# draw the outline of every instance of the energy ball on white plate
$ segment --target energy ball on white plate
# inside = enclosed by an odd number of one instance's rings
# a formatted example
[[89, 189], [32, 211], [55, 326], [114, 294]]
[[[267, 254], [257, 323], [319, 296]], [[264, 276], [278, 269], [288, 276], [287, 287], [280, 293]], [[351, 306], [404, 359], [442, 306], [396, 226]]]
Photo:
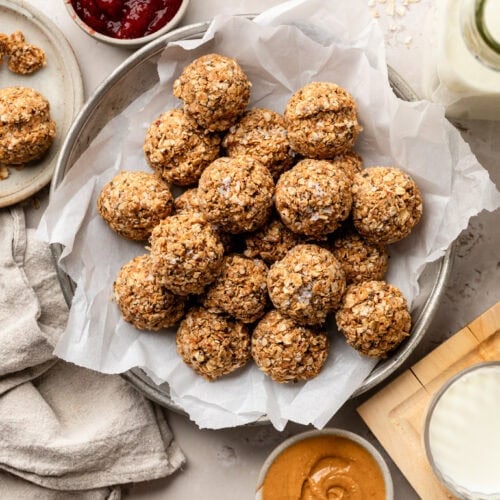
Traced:
[[257, 231], [246, 236], [244, 255], [252, 258], [259, 257], [266, 262], [271, 264], [283, 258], [291, 249], [302, 241], [301, 236], [293, 232], [285, 226], [279, 218], [273, 219], [268, 222]]
[[114, 283], [114, 293], [116, 302], [120, 310], [124, 320], [141, 330], [150, 330], [155, 331], [175, 325], [180, 321], [184, 314], [185, 298], [174, 295], [163, 286], [152, 270], [151, 259], [149, 255], [143, 255], [135, 258], [122, 267]]
[[223, 315], [219, 315], [197, 306], [188, 312], [178, 328], [176, 336], [177, 351], [185, 363], [201, 376], [210, 381], [230, 373], [245, 365], [250, 359], [251, 338], [247, 327], [242, 323]]
[[355, 175], [352, 189], [353, 197], [353, 204], [352, 217], [355, 228], [366, 240], [377, 243], [389, 244], [394, 243], [408, 236], [413, 228], [419, 221], [422, 215], [423, 207], [423, 200], [419, 189], [415, 182], [408, 174], [397, 168], [378, 166], [367, 168]]
[[219, 155], [220, 147], [220, 137], [215, 134], [206, 134], [190, 116], [181, 109], [172, 109], [159, 116], [150, 126], [146, 134], [144, 150], [149, 165], [167, 182], [183, 186], [193, 185], [197, 182], [203, 170]]
[[345, 274], [340, 264], [330, 251], [315, 245], [308, 244], [296, 246], [281, 260], [272, 265], [268, 274], [267, 283], [270, 298], [275, 307], [283, 314], [290, 317], [299, 324], [308, 325], [319, 325], [325, 322], [327, 315], [337, 308], [345, 291]]
[[351, 150], [345, 152], [335, 156], [330, 161], [337, 167], [343, 170], [344, 172], [352, 182], [355, 174], [362, 171], [363, 167], [363, 161], [360, 155]]
[[21, 31], [16, 31], [9, 36], [7, 42], [7, 53], [9, 57], [8, 66], [9, 70], [15, 73], [25, 75], [30, 74], [42, 68], [46, 65], [46, 56], [44, 51], [40, 48], [32, 44], [26, 43], [24, 35]]
[[306, 381], [312, 379], [318, 375], [325, 363], [328, 355], [329, 343], [326, 333], [318, 332], [298, 324], [278, 311], [272, 310], [263, 317], [254, 330], [252, 337], [252, 356], [258, 367], [274, 380], [280, 383]]
[[203, 300], [203, 306], [212, 311], [227, 314], [244, 323], [252, 323], [261, 317], [264, 313], [268, 300], [266, 280], [268, 269], [263, 260], [246, 258], [240, 255], [235, 254], [224, 257], [221, 272], [213, 284], [209, 287]]
[[240, 120], [229, 130], [222, 143], [227, 152], [228, 156], [233, 157], [244, 155], [250, 155], [268, 168], [274, 179], [276, 179], [293, 164], [295, 154], [292, 150], [288, 140], [285, 120], [281, 115], [269, 109], [263, 108], [256, 108], [246, 111]]
[[139, 171], [122, 171], [104, 186], [97, 200], [97, 209], [110, 228], [122, 236], [134, 240], [146, 240], [155, 226], [163, 219], [171, 214], [173, 210], [173, 198], [168, 185], [152, 174]]
[[13, 165], [24, 164], [40, 158], [49, 148], [54, 140], [56, 129], [55, 122], [51, 119], [49, 102], [38, 92], [30, 88], [20, 87], [6, 87], [0, 89], [0, 163]]
[[183, 101], [185, 111], [191, 115], [201, 127], [209, 131], [223, 131], [229, 129], [243, 112], [248, 104], [250, 97], [251, 84], [246, 75], [235, 59], [216, 54], [208, 54], [197, 59], [184, 68], [179, 78], [175, 80], [172, 94]]
[[385, 358], [389, 352], [396, 348], [410, 334], [411, 324], [411, 318], [406, 300], [399, 289], [382, 281], [369, 281], [351, 285], [344, 296], [341, 307], [336, 314], [336, 320], [339, 331], [346, 337], [347, 342], [361, 354], [371, 357]]
[[301, 161], [290, 170], [282, 174], [276, 185], [275, 200], [277, 210], [283, 222], [288, 228], [297, 233], [316, 238], [321, 238], [336, 230], [349, 215], [351, 209], [352, 199], [351, 189], [352, 183], [343, 170], [338, 168], [331, 162], [324, 160], [316, 160], [306, 159]]
[[330, 158], [353, 147], [358, 134], [362, 130], [358, 123], [357, 116], [357, 106], [351, 94], [341, 87], [333, 83], [327, 82], [313, 82], [306, 85], [293, 94], [286, 105], [285, 116], [290, 144], [295, 151], [306, 157], [322, 159]]
[[364, 238], [354, 231], [350, 231], [333, 240], [331, 247], [331, 251], [341, 265], [345, 273], [347, 284], [358, 283], [365, 281], [378, 280], [382, 280], [387, 272], [389, 259], [387, 249], [385, 245], [367, 242]]
[[178, 214], [167, 218], [160, 222], [154, 229], [151, 236], [151, 256], [154, 270], [163, 285], [177, 295], [201, 294], [206, 286], [213, 282], [219, 273], [224, 252], [223, 246], [217, 233], [202, 214], [194, 212]]
[[236, 158], [220, 157], [204, 170], [199, 182], [198, 192], [203, 212], [209, 221], [219, 226], [221, 230], [235, 234], [254, 231], [265, 223], [270, 216], [273, 202], [274, 182], [268, 169], [254, 159], [248, 156], [241, 156]]

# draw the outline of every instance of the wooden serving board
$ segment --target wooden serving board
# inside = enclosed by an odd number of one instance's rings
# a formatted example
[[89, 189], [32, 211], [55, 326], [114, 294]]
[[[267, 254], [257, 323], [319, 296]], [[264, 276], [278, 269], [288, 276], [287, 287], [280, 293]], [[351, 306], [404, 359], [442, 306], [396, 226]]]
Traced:
[[477, 363], [487, 361], [500, 360], [500, 302], [494, 306], [442, 344], [359, 407], [357, 411], [423, 500], [437, 500], [453, 498], [436, 478], [427, 460], [423, 442], [423, 429], [428, 406], [434, 395], [447, 380], [461, 370]]

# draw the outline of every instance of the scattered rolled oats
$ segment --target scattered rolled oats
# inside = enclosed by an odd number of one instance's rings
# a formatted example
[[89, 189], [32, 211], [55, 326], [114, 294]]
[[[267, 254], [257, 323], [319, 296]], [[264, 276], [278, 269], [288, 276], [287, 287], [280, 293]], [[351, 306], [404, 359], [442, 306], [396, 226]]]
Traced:
[[163, 219], [171, 214], [173, 210], [173, 198], [168, 185], [152, 174], [138, 171], [122, 171], [103, 187], [97, 201], [97, 207], [100, 214], [113, 230], [124, 237], [135, 240], [146, 240], [155, 226]]
[[185, 363], [210, 382], [230, 373], [245, 365], [250, 360], [250, 335], [246, 326], [241, 323], [226, 316], [216, 314], [199, 307], [190, 310], [179, 326], [176, 337], [177, 351]]
[[218, 225], [221, 230], [235, 234], [254, 231], [265, 223], [271, 214], [273, 200], [274, 184], [272, 177], [268, 169], [254, 159], [248, 156], [241, 156], [236, 158], [220, 157], [205, 169], [199, 181], [198, 192], [203, 212], [209, 221]]
[[340, 264], [330, 251], [315, 245], [308, 244], [296, 246], [281, 260], [272, 265], [267, 277], [267, 284], [270, 298], [274, 306], [283, 314], [290, 317], [299, 324], [308, 325], [319, 325], [325, 322], [327, 315], [338, 307], [346, 288], [345, 275]]
[[30, 74], [46, 66], [46, 56], [44, 50], [32, 44], [26, 43], [25, 38], [22, 32], [17, 31], [8, 37], [7, 43], [8, 67], [11, 72], [25, 75]]
[[370, 167], [355, 175], [352, 189], [353, 195], [353, 204], [352, 217], [356, 229], [367, 241], [386, 244], [394, 243], [408, 236], [413, 228], [420, 220], [423, 208], [423, 200], [419, 189], [414, 180], [406, 173], [396, 167]]
[[336, 230], [349, 215], [351, 208], [352, 200], [351, 189], [352, 183], [342, 169], [338, 168], [331, 161], [306, 159], [301, 161], [290, 170], [281, 175], [277, 183], [275, 197], [277, 210], [285, 225], [294, 232], [314, 237], [322, 237]]
[[174, 82], [173, 89], [174, 95], [183, 101], [185, 111], [189, 113], [201, 127], [209, 131], [223, 131], [229, 129], [243, 112], [249, 103], [251, 84], [246, 75], [235, 59], [216, 54], [208, 54], [197, 59], [184, 68], [179, 78]]
[[289, 168], [293, 163], [295, 154], [292, 150], [288, 140], [285, 120], [281, 115], [271, 110], [263, 108], [255, 108], [247, 111], [237, 123], [230, 128], [223, 141], [223, 146], [231, 158], [241, 155], [247, 155], [251, 156], [268, 168], [275, 180], [281, 173]]
[[180, 295], [198, 294], [202, 293], [206, 285], [214, 281], [219, 273], [224, 251], [221, 241], [217, 233], [201, 213], [193, 212], [176, 214], [161, 221], [153, 230], [151, 237], [151, 254], [153, 265], [153, 270], [158, 276], [162, 284], [174, 293]]
[[180, 321], [184, 314], [185, 298], [174, 295], [162, 285], [152, 269], [151, 259], [149, 255], [143, 255], [133, 259], [122, 267], [114, 284], [115, 299], [124, 320], [141, 330], [150, 330], [155, 331], [175, 325]]
[[348, 343], [359, 352], [367, 356], [374, 357], [386, 358], [388, 353], [394, 349], [409, 335], [411, 327], [411, 319], [406, 300], [399, 289], [382, 281], [368, 281], [353, 285], [349, 287], [343, 299], [341, 307], [336, 314], [336, 321], [340, 332], [344, 334]]
[[325, 159], [330, 158], [353, 147], [358, 133], [363, 129], [358, 125], [357, 114], [357, 106], [352, 96], [343, 88], [333, 83], [325, 82], [313, 82], [298, 90], [289, 100], [286, 106], [285, 115], [289, 140], [293, 149], [302, 155], [311, 158]]
[[183, 186], [192, 185], [196, 183], [205, 167], [218, 157], [220, 148], [220, 137], [215, 134], [209, 134], [200, 129], [195, 121], [181, 109], [173, 109], [164, 113], [152, 123], [147, 132], [144, 145], [144, 151], [149, 165], [167, 182]]
[[318, 375], [325, 363], [328, 355], [329, 342], [326, 333], [318, 332], [297, 324], [291, 319], [283, 315], [278, 311], [274, 310], [267, 313], [260, 321], [254, 330], [252, 337], [252, 356], [258, 367], [274, 380], [278, 382], [294, 382], [310, 380]]
[[244, 323], [252, 323], [261, 317], [264, 313], [268, 300], [266, 280], [268, 269], [263, 260], [247, 258], [236, 254], [225, 256], [222, 264], [221, 271], [215, 282], [209, 287], [203, 300], [203, 306], [214, 312], [225, 313]]
[[4, 166], [0, 166], [0, 180], [4, 180], [8, 178], [10, 174], [10, 172], [8, 168]]
[[54, 139], [56, 126], [50, 115], [50, 104], [39, 92], [29, 88], [17, 87], [0, 88], [0, 163], [11, 164], [23, 164], [40, 158], [50, 147]]

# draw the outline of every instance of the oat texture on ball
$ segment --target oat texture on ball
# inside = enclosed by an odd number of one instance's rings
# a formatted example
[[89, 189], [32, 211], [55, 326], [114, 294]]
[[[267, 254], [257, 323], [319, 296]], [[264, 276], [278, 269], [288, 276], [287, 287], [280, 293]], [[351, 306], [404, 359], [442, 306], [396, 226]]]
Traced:
[[100, 214], [113, 230], [122, 236], [134, 240], [146, 240], [155, 226], [163, 219], [171, 214], [173, 210], [173, 198], [168, 185], [152, 174], [138, 171], [122, 171], [103, 187], [97, 201], [97, 207]]
[[305, 159], [301, 161], [290, 170], [281, 175], [276, 185], [275, 200], [277, 210], [283, 222], [288, 228], [297, 233], [317, 238], [323, 237], [336, 230], [349, 215], [352, 203], [351, 187], [352, 183], [343, 170], [336, 167], [334, 163], [324, 160]]
[[148, 330], [155, 331], [172, 326], [178, 323], [184, 315], [185, 298], [174, 295], [163, 286], [152, 268], [150, 255], [143, 255], [135, 258], [121, 268], [114, 283], [114, 296], [124, 320], [141, 330]]
[[406, 300], [398, 288], [383, 281], [370, 281], [352, 285], [347, 289], [340, 308], [336, 314], [336, 320], [339, 331], [344, 335], [348, 343], [360, 353], [370, 357], [386, 358], [389, 352], [393, 350], [410, 334], [411, 320]]
[[345, 290], [345, 274], [340, 264], [331, 252], [316, 245], [306, 244], [296, 246], [281, 260], [273, 264], [268, 274], [267, 281], [269, 295], [274, 306], [283, 314], [290, 317], [298, 323], [305, 325], [319, 325], [324, 323], [328, 314], [336, 309], [340, 302]]
[[208, 54], [197, 59], [184, 68], [179, 78], [175, 80], [173, 87], [174, 96], [183, 101], [184, 110], [192, 116], [199, 126], [209, 131], [218, 132], [229, 129], [243, 112], [248, 104], [250, 97], [251, 84], [243, 70], [235, 59], [217, 54]]
[[51, 119], [49, 101], [34, 89], [22, 87], [7, 87], [0, 89], [0, 163], [18, 165], [39, 159], [49, 148], [54, 140], [56, 129], [55, 122]]
[[219, 155], [220, 145], [220, 137], [215, 134], [206, 133], [198, 127], [196, 121], [181, 109], [172, 109], [159, 116], [150, 126], [146, 134], [144, 150], [149, 165], [167, 182], [183, 186], [193, 185], [197, 182], [203, 170]]
[[259, 368], [267, 375], [277, 382], [296, 382], [310, 380], [318, 375], [325, 363], [328, 355], [329, 343], [326, 333], [321, 331], [316, 331], [296, 323], [276, 310], [272, 310], [261, 319], [254, 330], [252, 337], [252, 357]]
[[203, 300], [203, 305], [211, 311], [225, 313], [244, 323], [251, 323], [257, 320], [264, 314], [268, 299], [266, 281], [268, 269], [263, 260], [246, 258], [240, 255], [234, 254], [224, 257], [220, 273], [215, 282], [209, 287]]
[[353, 195], [353, 204], [352, 217], [355, 228], [364, 238], [371, 242], [387, 244], [394, 243], [408, 236], [421, 217], [423, 209], [423, 201], [419, 188], [410, 175], [395, 167], [376, 166], [367, 168], [355, 175], [352, 189]]
[[217, 233], [201, 213], [189, 212], [170, 216], [159, 223], [153, 230], [151, 237], [151, 254], [153, 265], [153, 269], [164, 286], [174, 293], [180, 295], [199, 294], [203, 292], [206, 285], [214, 281], [219, 272], [223, 257], [224, 249]]
[[212, 381], [222, 376], [227, 375], [244, 366], [250, 359], [251, 338], [247, 327], [242, 323], [223, 315], [216, 314], [200, 307], [189, 310], [179, 327], [176, 336], [177, 351], [185, 363], [208, 381]]
[[363, 168], [363, 161], [360, 155], [352, 150], [348, 150], [345, 152], [337, 155], [330, 160], [337, 168], [342, 169], [352, 183], [354, 179], [355, 174], [361, 172]]
[[222, 157], [217, 159], [206, 168], [200, 179], [198, 187], [198, 193], [203, 211], [208, 220], [217, 225], [224, 231], [235, 234], [254, 231], [265, 223], [270, 216], [273, 202], [274, 182], [268, 169], [254, 159], [248, 156], [241, 156], [236, 158]]
[[35, 72], [46, 66], [46, 56], [44, 50], [36, 46], [26, 42], [24, 35], [21, 31], [16, 31], [9, 36], [6, 41], [6, 49], [5, 53], [9, 56], [8, 65], [9, 70], [15, 73], [23, 75], [27, 75]]
[[352, 148], [361, 129], [357, 119], [357, 106], [351, 94], [341, 87], [333, 83], [327, 82], [313, 82], [306, 85], [293, 94], [286, 105], [285, 116], [290, 144], [295, 151], [308, 158], [327, 159]]

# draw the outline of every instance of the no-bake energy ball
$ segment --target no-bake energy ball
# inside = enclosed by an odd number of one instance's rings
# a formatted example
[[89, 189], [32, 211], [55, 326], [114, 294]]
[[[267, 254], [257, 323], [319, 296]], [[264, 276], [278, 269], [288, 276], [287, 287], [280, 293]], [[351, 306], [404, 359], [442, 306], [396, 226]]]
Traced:
[[164, 113], [153, 122], [147, 132], [144, 145], [144, 151], [149, 165], [167, 182], [183, 186], [191, 185], [196, 183], [205, 167], [218, 157], [220, 148], [220, 139], [217, 135], [205, 133], [189, 115], [180, 109], [173, 109]]
[[285, 121], [281, 115], [271, 110], [263, 108], [255, 108], [247, 111], [239, 121], [229, 131], [223, 141], [223, 146], [230, 157], [245, 155], [251, 156], [267, 167], [275, 179], [293, 164], [295, 154], [291, 149], [288, 139]]
[[198, 192], [197, 188], [192, 188], [185, 191], [174, 199], [174, 208], [176, 213], [189, 212], [201, 212], [200, 202], [198, 196]]
[[116, 301], [124, 320], [141, 330], [150, 330], [155, 331], [175, 325], [184, 316], [185, 299], [173, 294], [164, 287], [152, 270], [150, 255], [143, 255], [133, 259], [122, 267], [114, 283], [114, 292]]
[[177, 351], [187, 365], [206, 379], [211, 381], [228, 374], [245, 365], [250, 358], [250, 335], [246, 326], [241, 323], [226, 316], [216, 314], [199, 307], [190, 310], [179, 326], [176, 337]]
[[158, 275], [161, 282], [172, 292], [179, 295], [199, 294], [203, 292], [205, 286], [214, 281], [219, 272], [222, 261], [224, 250], [218, 234], [200, 213], [192, 212], [178, 214], [167, 218], [160, 222], [154, 229], [151, 236], [151, 254], [154, 272]]
[[352, 217], [356, 229], [366, 240], [377, 243], [390, 244], [405, 238], [419, 221], [423, 210], [423, 200], [419, 189], [414, 180], [406, 173], [396, 167], [370, 167], [355, 175], [352, 189], [353, 195], [353, 204]]
[[297, 233], [313, 237], [320, 238], [336, 230], [349, 215], [352, 203], [351, 182], [343, 170], [338, 168], [331, 162], [323, 160], [316, 160], [306, 159], [301, 161], [290, 170], [281, 175], [276, 186], [275, 200], [278, 213], [287, 227]]
[[368, 242], [353, 230], [335, 239], [332, 244], [331, 249], [333, 254], [337, 259], [345, 272], [347, 284], [358, 283], [365, 281], [378, 280], [382, 280], [387, 272], [388, 266], [388, 253], [385, 245]]
[[174, 95], [183, 101], [185, 111], [191, 115], [201, 127], [209, 131], [223, 131], [229, 129], [243, 112], [248, 104], [250, 96], [251, 83], [235, 59], [216, 54], [208, 54], [197, 59], [184, 68], [179, 78], [174, 82], [173, 89]]
[[267, 303], [267, 288], [266, 281], [268, 269], [264, 262], [258, 259], [251, 259], [235, 254], [224, 257], [220, 274], [207, 291], [202, 304], [211, 311], [226, 313], [244, 323], [251, 323], [263, 316]]
[[154, 227], [163, 219], [171, 214], [173, 210], [173, 198], [168, 186], [154, 175], [149, 173], [137, 171], [122, 171], [103, 187], [97, 201], [97, 207], [100, 214], [113, 230], [122, 236], [134, 240], [144, 240], [149, 237]]
[[330, 160], [336, 167], [342, 169], [347, 176], [352, 182], [356, 173], [361, 172], [363, 168], [363, 162], [362, 158], [358, 154], [351, 150], [349, 150], [336, 156]]
[[339, 331], [344, 334], [348, 343], [359, 352], [367, 356], [385, 358], [389, 352], [396, 348], [410, 333], [411, 325], [411, 319], [406, 300], [399, 289], [382, 281], [369, 281], [349, 286], [343, 299], [341, 308], [336, 312], [336, 320]]
[[258, 367], [274, 380], [278, 382], [294, 382], [310, 380], [318, 375], [327, 359], [329, 343], [327, 335], [322, 332], [317, 332], [297, 324], [289, 318], [283, 315], [278, 311], [274, 310], [267, 313], [258, 324], [254, 330], [252, 337], [252, 356]]
[[295, 246], [283, 259], [273, 264], [268, 274], [267, 283], [270, 298], [274, 305], [281, 313], [290, 317], [298, 323], [306, 325], [319, 325], [324, 323], [327, 315], [338, 307], [345, 290], [345, 274], [340, 264], [330, 251], [315, 245], [308, 244]]
[[56, 127], [50, 115], [50, 104], [39, 92], [29, 88], [19, 87], [7, 87], [0, 89], [0, 163], [9, 164], [23, 164], [40, 158], [49, 148], [54, 140]]
[[289, 140], [292, 147], [295, 151], [306, 157], [322, 159], [330, 158], [353, 147], [357, 136], [361, 129], [357, 120], [357, 107], [353, 98], [345, 89], [333, 83], [325, 82], [313, 82], [298, 90], [289, 100], [286, 106], [285, 113]]
[[249, 156], [241, 156], [236, 158], [221, 157], [210, 164], [203, 173], [199, 181], [198, 192], [202, 208], [208, 220], [216, 224], [224, 231], [235, 234], [254, 231], [265, 223], [269, 216], [272, 209], [274, 185], [272, 177], [267, 168]]

